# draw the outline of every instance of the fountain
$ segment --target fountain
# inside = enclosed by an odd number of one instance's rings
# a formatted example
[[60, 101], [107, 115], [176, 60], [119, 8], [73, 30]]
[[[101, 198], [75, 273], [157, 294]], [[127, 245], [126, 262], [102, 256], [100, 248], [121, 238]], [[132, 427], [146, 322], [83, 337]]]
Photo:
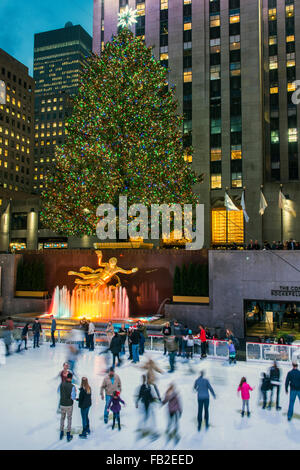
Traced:
[[[129, 319], [129, 299], [125, 288], [121, 286], [121, 282], [116, 273], [131, 274], [137, 271], [138, 269], [125, 270], [117, 266], [117, 258], [111, 258], [108, 263], [102, 263], [102, 251], [96, 251], [99, 267], [95, 270], [88, 267], [81, 267], [79, 272], [69, 271], [68, 275], [74, 276], [79, 276], [75, 280], [76, 285], [71, 293], [65, 285], [62, 289], [56, 286], [52, 299], [48, 314], [60, 319], [79, 319], [84, 317], [87, 319], [99, 321], [116, 319], [117, 320]], [[114, 279], [118, 280], [116, 285], [107, 285]]]

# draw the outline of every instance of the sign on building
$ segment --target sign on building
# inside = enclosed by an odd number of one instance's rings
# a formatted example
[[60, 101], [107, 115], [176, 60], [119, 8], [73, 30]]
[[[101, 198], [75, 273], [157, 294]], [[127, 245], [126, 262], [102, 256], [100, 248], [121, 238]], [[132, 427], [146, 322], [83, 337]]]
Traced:
[[6, 86], [4, 81], [0, 80], [0, 104], [6, 104]]

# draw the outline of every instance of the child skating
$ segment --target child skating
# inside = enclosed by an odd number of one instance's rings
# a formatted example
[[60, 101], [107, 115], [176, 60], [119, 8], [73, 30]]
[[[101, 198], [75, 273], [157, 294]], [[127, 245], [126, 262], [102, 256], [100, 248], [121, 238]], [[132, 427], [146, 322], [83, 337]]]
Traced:
[[246, 378], [242, 377], [241, 381], [237, 390], [239, 392], [241, 392], [242, 404], [242, 409], [241, 416], [244, 417], [245, 411], [245, 406], [247, 409], [247, 416], [250, 417], [249, 403], [250, 395], [250, 391], [254, 391], [254, 387], [252, 388], [247, 382]]
[[114, 430], [116, 421], [117, 421], [118, 425], [118, 429], [120, 432], [121, 428], [120, 420], [121, 402], [125, 407], [125, 403], [120, 397], [120, 393], [119, 391], [115, 391], [108, 405], [107, 410], [109, 412], [110, 408], [113, 413], [113, 421], [112, 430], [113, 428]]

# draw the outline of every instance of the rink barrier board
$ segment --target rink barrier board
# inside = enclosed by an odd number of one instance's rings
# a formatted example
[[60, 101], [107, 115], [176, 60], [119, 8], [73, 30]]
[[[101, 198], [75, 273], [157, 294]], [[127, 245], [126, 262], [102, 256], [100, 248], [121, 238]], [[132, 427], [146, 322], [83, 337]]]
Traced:
[[[275, 361], [285, 363], [291, 362], [294, 360], [300, 362], [300, 345], [287, 345], [267, 343], [246, 342], [246, 361], [253, 362], [262, 362], [269, 363]], [[228, 359], [229, 355], [227, 345], [227, 341], [223, 340], [207, 340], [208, 347], [207, 352], [207, 357], [219, 359]], [[145, 340], [145, 350], [156, 351], [163, 351], [164, 348], [163, 335], [150, 335]], [[96, 330], [94, 343], [96, 348], [107, 344], [106, 334], [104, 330]], [[69, 329], [62, 328], [55, 331], [57, 335], [56, 339], [58, 343], [66, 343], [68, 340], [68, 335]], [[41, 335], [41, 343], [51, 341], [51, 328], [43, 328]], [[196, 339], [193, 353], [196, 357], [200, 355], [201, 342]], [[27, 340], [33, 341], [32, 335]], [[21, 326], [16, 328], [22, 329]]]

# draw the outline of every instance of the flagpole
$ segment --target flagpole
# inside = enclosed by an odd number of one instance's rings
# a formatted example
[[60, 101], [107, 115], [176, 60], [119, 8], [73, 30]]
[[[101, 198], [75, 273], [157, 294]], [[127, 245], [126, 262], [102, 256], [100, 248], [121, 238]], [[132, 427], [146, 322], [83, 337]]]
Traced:
[[[244, 212], [243, 214], [243, 239], [244, 237], [243, 245], [245, 245], [245, 237], [246, 227], [246, 223], [244, 215]], [[246, 206], [246, 186], [243, 187], [244, 196], [245, 208]]]
[[[280, 211], [281, 209], [281, 240], [282, 246], [284, 242], [283, 239], [283, 208], [281, 207]], [[282, 193], [283, 184], [280, 184], [280, 190]]]
[[[263, 222], [264, 217], [262, 215], [261, 219], [262, 219], [261, 225], [262, 223], [261, 228], [261, 240], [263, 240], [264, 236], [263, 238], [264, 232], [264, 220]], [[260, 187], [261, 189], [262, 194], [263, 192], [263, 185], [261, 185]]]
[[[226, 249], [228, 249], [228, 209], [226, 206]], [[228, 187], [227, 188], [226, 186], [225, 191], [227, 194]]]

